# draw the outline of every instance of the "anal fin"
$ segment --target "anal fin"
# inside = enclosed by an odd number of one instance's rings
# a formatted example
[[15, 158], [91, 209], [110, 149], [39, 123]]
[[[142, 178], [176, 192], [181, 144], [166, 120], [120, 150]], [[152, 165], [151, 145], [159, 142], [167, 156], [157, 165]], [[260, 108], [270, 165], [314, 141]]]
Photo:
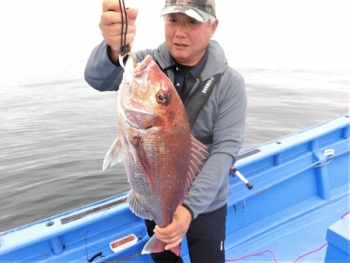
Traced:
[[[148, 241], [145, 245], [141, 253], [141, 254], [158, 253], [163, 252], [165, 249], [166, 243], [163, 242], [157, 239], [155, 235], [153, 235]], [[170, 250], [178, 256], [180, 256], [181, 252], [181, 250], [180, 245], [179, 245], [175, 247]]]

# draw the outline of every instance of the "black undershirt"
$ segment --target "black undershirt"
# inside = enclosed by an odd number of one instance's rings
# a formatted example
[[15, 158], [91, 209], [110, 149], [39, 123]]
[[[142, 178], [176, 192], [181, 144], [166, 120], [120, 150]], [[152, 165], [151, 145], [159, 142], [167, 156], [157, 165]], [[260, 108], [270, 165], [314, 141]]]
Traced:
[[190, 66], [182, 65], [178, 63], [177, 64], [178, 68], [180, 69], [184, 76], [184, 82], [182, 86], [182, 93], [184, 93], [186, 89], [186, 85], [187, 87], [186, 83], [185, 78], [186, 80], [186, 74], [195, 66]]

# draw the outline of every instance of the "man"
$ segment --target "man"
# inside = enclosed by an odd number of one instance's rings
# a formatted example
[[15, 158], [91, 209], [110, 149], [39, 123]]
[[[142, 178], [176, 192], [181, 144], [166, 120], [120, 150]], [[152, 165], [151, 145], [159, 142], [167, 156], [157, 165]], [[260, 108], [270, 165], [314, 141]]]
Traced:
[[[187, 195], [183, 205], [179, 205], [174, 214], [173, 222], [165, 228], [158, 228], [153, 221], [146, 221], [147, 228], [150, 235], [155, 234], [157, 238], [167, 244], [165, 252], [159, 253], [152, 253], [154, 262], [183, 262], [181, 258], [172, 253], [170, 249], [180, 244], [186, 234], [190, 258], [192, 263], [200, 263], [225, 262], [224, 242], [225, 238], [225, 226], [229, 186], [229, 169], [236, 160], [237, 155], [243, 143], [246, 108], [245, 82], [239, 73], [229, 67], [223, 50], [217, 42], [211, 39], [218, 25], [214, 0], [166, 0], [165, 6], [161, 13], [164, 18], [165, 36], [165, 42], [156, 49], [135, 52], [139, 62], [149, 53], [160, 67], [168, 76], [173, 83], [186, 107], [190, 110], [197, 102], [189, 99], [196, 90], [201, 89], [205, 94], [207, 87], [213, 87], [192, 126], [191, 131], [194, 136], [207, 145], [210, 154]], [[118, 63], [121, 43], [121, 15], [118, 1], [104, 1], [100, 25], [104, 41], [94, 49], [87, 64], [85, 72], [85, 79], [91, 86], [100, 91], [117, 90], [122, 78], [123, 70]], [[127, 12], [128, 18], [128, 31], [126, 37], [126, 43], [132, 44], [136, 30], [135, 23], [138, 10], [130, 8]]]

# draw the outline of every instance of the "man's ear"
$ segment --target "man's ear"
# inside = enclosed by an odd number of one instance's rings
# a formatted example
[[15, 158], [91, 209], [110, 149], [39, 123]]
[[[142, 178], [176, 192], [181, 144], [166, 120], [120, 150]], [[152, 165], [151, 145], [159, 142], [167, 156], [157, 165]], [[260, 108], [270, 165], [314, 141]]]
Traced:
[[218, 26], [219, 22], [219, 21], [217, 18], [214, 23], [211, 27], [211, 36], [210, 37], [212, 38]]

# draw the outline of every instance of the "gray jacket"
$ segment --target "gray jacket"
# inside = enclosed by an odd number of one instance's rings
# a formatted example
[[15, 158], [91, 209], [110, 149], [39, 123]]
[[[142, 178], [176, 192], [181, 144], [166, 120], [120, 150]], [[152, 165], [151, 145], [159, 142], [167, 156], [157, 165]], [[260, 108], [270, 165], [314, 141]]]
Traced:
[[[213, 135], [213, 143], [207, 146], [209, 150], [209, 155], [203, 167], [192, 186], [184, 202], [193, 212], [194, 218], [203, 213], [211, 212], [225, 205], [228, 201], [229, 187], [229, 169], [236, 160], [236, 157], [243, 143], [244, 135], [247, 99], [246, 99], [245, 82], [241, 75], [229, 66], [223, 50], [217, 41], [211, 40], [207, 49], [208, 55], [208, 59], [201, 76], [202, 81], [220, 73], [220, 78], [198, 116], [191, 130], [192, 134], [196, 136], [208, 136]], [[106, 43], [104, 41], [93, 50], [86, 67], [85, 72], [85, 79], [92, 87], [100, 91], [106, 91], [117, 90], [121, 81], [123, 69], [111, 62], [107, 56], [106, 47]], [[139, 61], [143, 60], [149, 53], [162, 69], [170, 67], [170, 54], [164, 42], [157, 49], [151, 50], [146, 50], [135, 52]], [[168, 76], [174, 83], [174, 76], [172, 70], [167, 70]], [[196, 89], [196, 84], [192, 89], [192, 91]]]

